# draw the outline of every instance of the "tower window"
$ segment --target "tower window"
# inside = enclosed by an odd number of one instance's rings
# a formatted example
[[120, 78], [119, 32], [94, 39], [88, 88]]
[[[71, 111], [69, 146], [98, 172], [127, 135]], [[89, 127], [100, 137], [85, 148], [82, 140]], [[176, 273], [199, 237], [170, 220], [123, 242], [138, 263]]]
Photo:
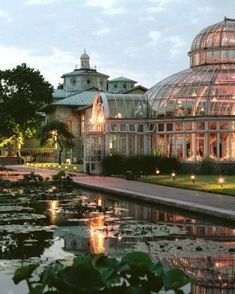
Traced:
[[90, 84], [90, 80], [88, 78], [87, 83], [88, 84]]
[[114, 88], [117, 88], [117, 84], [114, 84]]

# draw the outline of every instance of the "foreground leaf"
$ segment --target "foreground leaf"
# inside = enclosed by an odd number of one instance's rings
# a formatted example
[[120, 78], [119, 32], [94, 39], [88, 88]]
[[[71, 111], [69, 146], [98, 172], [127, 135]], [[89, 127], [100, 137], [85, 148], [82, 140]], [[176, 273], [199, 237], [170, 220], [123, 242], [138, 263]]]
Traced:
[[185, 274], [182, 270], [175, 268], [176, 269], [172, 269], [166, 272], [163, 278], [165, 289], [168, 290], [172, 289], [176, 290], [185, 285], [191, 281], [189, 277], [185, 275]]
[[23, 280], [28, 279], [30, 278], [33, 272], [38, 266], [38, 264], [29, 264], [31, 265], [24, 266], [20, 268], [16, 269], [15, 273], [14, 274], [13, 280], [15, 284], [17, 284]]

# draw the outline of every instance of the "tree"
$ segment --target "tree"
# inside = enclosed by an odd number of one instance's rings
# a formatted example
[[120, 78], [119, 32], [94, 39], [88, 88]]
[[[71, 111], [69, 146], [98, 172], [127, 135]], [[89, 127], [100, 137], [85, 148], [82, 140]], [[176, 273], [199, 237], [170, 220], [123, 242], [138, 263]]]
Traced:
[[40, 118], [37, 114], [44, 105], [52, 102], [53, 87], [46, 81], [39, 71], [28, 67], [26, 64], [20, 64], [16, 68], [0, 71], [0, 123], [1, 127], [0, 132], [0, 143], [10, 139], [11, 138], [15, 139], [29, 137], [37, 129]]
[[72, 148], [74, 145], [73, 141], [74, 137], [74, 136], [69, 130], [67, 124], [58, 120], [52, 120], [54, 121], [50, 121], [45, 125], [43, 126], [40, 135], [40, 142], [42, 146], [46, 144], [49, 140], [53, 140], [54, 143], [58, 143], [58, 144], [60, 148], [58, 161], [60, 165], [61, 163], [61, 156], [64, 148]]

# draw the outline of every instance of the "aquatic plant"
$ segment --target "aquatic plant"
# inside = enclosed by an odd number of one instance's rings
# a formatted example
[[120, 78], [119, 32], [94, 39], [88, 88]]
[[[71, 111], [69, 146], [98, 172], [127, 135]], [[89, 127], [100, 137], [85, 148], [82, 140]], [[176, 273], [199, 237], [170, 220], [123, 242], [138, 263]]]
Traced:
[[15, 272], [13, 279], [14, 283], [17, 284], [24, 280], [28, 283], [29, 293], [34, 294], [50, 293], [58, 294], [67, 293], [71, 294], [84, 293], [90, 294], [99, 293], [134, 293], [160, 293], [161, 289], [168, 290], [175, 290], [175, 293], [182, 293], [181, 287], [190, 282], [188, 277], [181, 269], [175, 269], [167, 270], [159, 263], [154, 263], [148, 254], [141, 252], [133, 252], [125, 255], [120, 261], [114, 258], [108, 257], [102, 254], [92, 255], [82, 255], [75, 258], [71, 266], [64, 266], [58, 262], [47, 267], [43, 271], [36, 279], [35, 271], [40, 264], [32, 264], [18, 268]]

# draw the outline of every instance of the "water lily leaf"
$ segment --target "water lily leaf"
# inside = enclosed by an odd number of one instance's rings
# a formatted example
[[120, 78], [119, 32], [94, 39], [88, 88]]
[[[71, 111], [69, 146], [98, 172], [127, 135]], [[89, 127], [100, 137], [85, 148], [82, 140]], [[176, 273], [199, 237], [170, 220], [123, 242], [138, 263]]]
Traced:
[[13, 280], [15, 284], [17, 284], [23, 280], [28, 279], [30, 278], [33, 272], [38, 266], [38, 264], [29, 264], [31, 265], [24, 266], [20, 268], [17, 269], [14, 274]]
[[152, 266], [153, 264], [153, 263], [150, 257], [147, 253], [141, 252], [135, 251], [137, 252], [132, 252], [125, 255], [122, 259], [121, 263], [125, 263], [129, 265], [132, 268], [140, 267], [143, 268], [148, 268]]
[[152, 268], [152, 272], [159, 276], [163, 276], [165, 271], [163, 266], [159, 261], [158, 263], [153, 265]]
[[85, 255], [81, 255], [76, 257], [73, 262], [73, 266], [79, 267], [80, 266], [89, 265], [89, 267], [92, 261], [92, 255], [87, 254]]
[[81, 267], [73, 266], [67, 267], [62, 271], [61, 275], [64, 282], [66, 284], [70, 287], [74, 289], [81, 290], [98, 290], [104, 287], [105, 285], [102, 279], [102, 277], [98, 270], [97, 271], [94, 267], [85, 265], [86, 266], [79, 266]]
[[168, 290], [172, 289], [174, 290], [179, 288], [183, 286], [191, 281], [189, 277], [187, 277], [183, 271], [179, 269], [175, 268], [176, 269], [172, 269], [166, 272], [163, 278], [165, 289]]

